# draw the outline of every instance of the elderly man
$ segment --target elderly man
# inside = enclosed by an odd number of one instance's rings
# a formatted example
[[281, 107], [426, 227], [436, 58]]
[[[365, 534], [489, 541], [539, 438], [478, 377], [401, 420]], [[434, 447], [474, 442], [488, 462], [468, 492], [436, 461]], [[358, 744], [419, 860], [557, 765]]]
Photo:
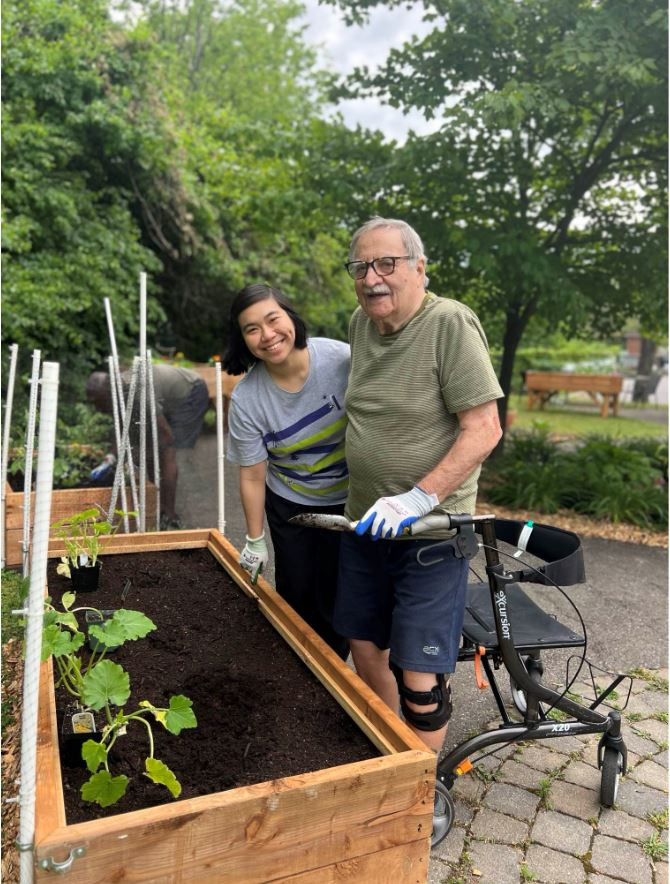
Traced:
[[346, 434], [346, 454], [350, 472], [350, 485], [345, 515], [357, 524], [355, 532], [343, 537], [334, 625], [339, 633], [349, 638], [356, 670], [366, 683], [396, 712], [399, 704], [407, 723], [435, 753], [441, 750], [451, 713], [449, 675], [455, 669], [463, 620], [468, 566], [451, 546], [440, 561], [427, 565], [419, 558], [422, 549], [450, 536], [450, 531], [430, 531], [419, 538], [395, 540], [407, 525], [430, 512], [474, 512], [480, 465], [501, 437], [496, 400], [503, 395], [490, 361], [486, 339], [476, 316], [466, 305], [428, 293], [423, 245], [417, 233], [403, 221], [373, 217], [354, 234], [346, 267], [353, 280], [360, 305], [349, 323], [352, 360], [346, 403], [349, 423]]
[[[176, 449], [194, 448], [210, 401], [206, 384], [195, 371], [178, 366], [157, 364], [152, 366], [157, 419], [161, 486], [161, 530], [172, 530], [181, 528], [181, 522], [175, 510], [178, 473]], [[109, 414], [112, 410], [109, 375], [103, 372], [93, 372], [89, 377], [86, 388], [87, 399], [99, 410]], [[122, 376], [124, 387], [130, 383], [130, 375], [127, 371]], [[100, 467], [93, 471], [100, 477]]]

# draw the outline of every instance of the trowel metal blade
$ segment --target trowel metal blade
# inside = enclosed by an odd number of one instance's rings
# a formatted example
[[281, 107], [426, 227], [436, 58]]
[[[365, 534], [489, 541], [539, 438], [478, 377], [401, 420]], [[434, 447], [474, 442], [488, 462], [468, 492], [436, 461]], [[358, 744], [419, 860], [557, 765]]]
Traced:
[[343, 516], [339, 515], [314, 513], [303, 513], [290, 518], [289, 522], [295, 524], [310, 527], [339, 531], [354, 531], [354, 524]]

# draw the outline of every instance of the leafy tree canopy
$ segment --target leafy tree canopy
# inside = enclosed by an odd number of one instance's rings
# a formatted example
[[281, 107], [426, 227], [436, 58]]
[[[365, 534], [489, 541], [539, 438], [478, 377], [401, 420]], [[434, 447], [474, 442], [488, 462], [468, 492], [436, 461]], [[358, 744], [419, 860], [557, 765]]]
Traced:
[[325, 80], [315, 69], [314, 53], [304, 45], [296, 19], [302, 8], [293, 0], [146, 2], [134, 4], [135, 19], [111, 20], [105, 0], [8, 0], [3, 15], [4, 161], [3, 263], [5, 306], [3, 340], [19, 343], [24, 368], [33, 348], [62, 363], [63, 405], [80, 398], [85, 375], [109, 353], [103, 298], [111, 299], [120, 354], [128, 358], [137, 348], [139, 271], [149, 274], [148, 340], [166, 319], [173, 328], [178, 349], [202, 360], [225, 347], [227, 307], [235, 292], [247, 282], [264, 281], [282, 287], [305, 315], [311, 332], [344, 337], [355, 297], [342, 267], [349, 231], [347, 224], [372, 212], [367, 180], [389, 155], [380, 133], [348, 133], [340, 119], [319, 119]]
[[[391, 51], [379, 72], [359, 68], [339, 94], [373, 94], [400, 108], [417, 108], [444, 121], [439, 132], [424, 138], [413, 136], [397, 154], [394, 190], [387, 189], [387, 208], [412, 222], [425, 237], [436, 280], [443, 290], [471, 300], [486, 317], [504, 317], [501, 382], [508, 392], [516, 348], [531, 317], [538, 314], [550, 325], [575, 333], [609, 333], [620, 328], [627, 315], [638, 315], [649, 330], [665, 325], [665, 283], [667, 166], [667, 10], [660, 0], [486, 0], [445, 0], [423, 4], [434, 28], [424, 39], [414, 39]], [[344, 10], [350, 22], [361, 22], [378, 0], [329, 0]]]

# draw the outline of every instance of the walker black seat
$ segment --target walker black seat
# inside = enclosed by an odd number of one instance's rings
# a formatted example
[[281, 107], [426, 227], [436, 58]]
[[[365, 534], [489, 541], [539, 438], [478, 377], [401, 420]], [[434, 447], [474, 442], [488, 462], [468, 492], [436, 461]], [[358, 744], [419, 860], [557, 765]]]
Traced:
[[[584, 637], [574, 632], [544, 611], [525, 593], [517, 583], [511, 583], [506, 586], [509, 619], [512, 624], [512, 635], [517, 652], [522, 653], [540, 649], [580, 647], [584, 646]], [[484, 583], [474, 583], [468, 585], [465, 615], [462, 633], [464, 638], [475, 646], [483, 646], [489, 651], [496, 649], [498, 645], [489, 585]]]

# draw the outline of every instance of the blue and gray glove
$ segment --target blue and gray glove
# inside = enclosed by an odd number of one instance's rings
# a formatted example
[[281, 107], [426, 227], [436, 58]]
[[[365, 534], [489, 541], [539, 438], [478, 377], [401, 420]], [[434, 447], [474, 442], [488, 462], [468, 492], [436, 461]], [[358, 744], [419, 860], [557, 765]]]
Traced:
[[380, 498], [373, 504], [356, 524], [355, 531], [359, 536], [369, 533], [373, 540], [394, 538], [402, 534], [405, 528], [421, 517], [431, 512], [439, 503], [437, 495], [427, 493], [415, 485], [410, 491], [398, 495]]
[[116, 465], [116, 456], [112, 453], [108, 453], [101, 463], [90, 472], [90, 478], [95, 481], [98, 481], [106, 479], [114, 469]]
[[239, 563], [243, 568], [251, 574], [252, 583], [256, 583], [259, 573], [264, 569], [267, 564], [269, 556], [268, 549], [265, 540], [265, 534], [264, 532], [257, 538], [250, 538], [247, 534], [246, 539], [246, 543], [241, 553]]

